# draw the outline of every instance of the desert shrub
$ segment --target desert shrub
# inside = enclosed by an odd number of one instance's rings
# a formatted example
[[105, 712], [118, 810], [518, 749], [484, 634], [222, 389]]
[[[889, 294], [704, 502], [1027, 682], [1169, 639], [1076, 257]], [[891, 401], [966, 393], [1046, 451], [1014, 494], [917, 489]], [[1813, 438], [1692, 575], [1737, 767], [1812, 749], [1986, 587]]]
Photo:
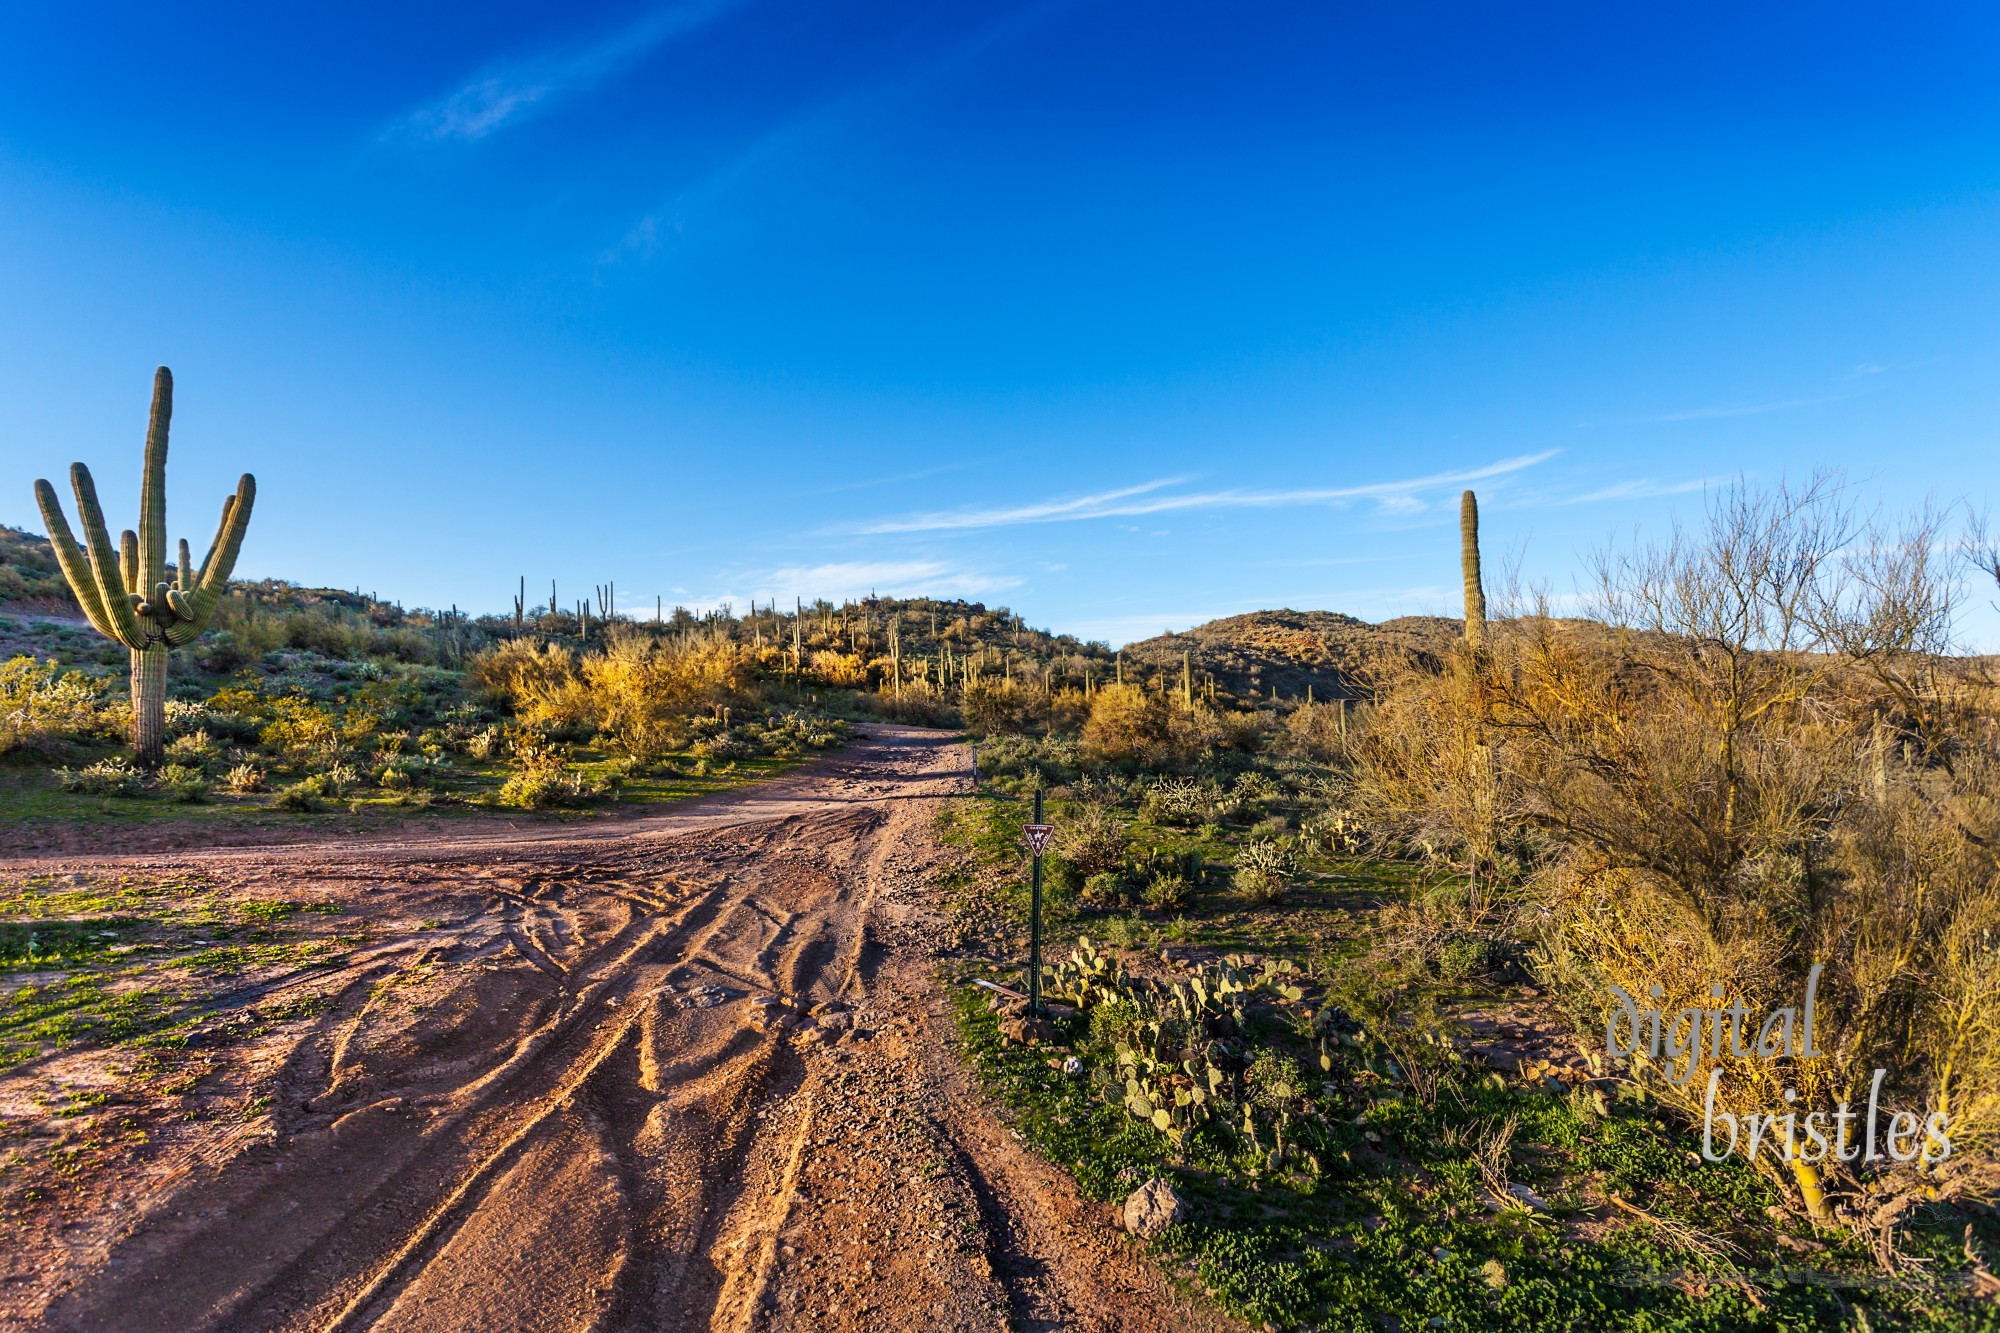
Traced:
[[161, 768], [157, 779], [160, 789], [171, 800], [182, 803], [198, 803], [207, 797], [211, 786], [202, 770], [197, 766], [175, 763]]
[[583, 774], [568, 763], [566, 747], [534, 729], [522, 729], [513, 736], [511, 745], [514, 770], [501, 789], [498, 798], [503, 805], [534, 809], [577, 803], [591, 793], [587, 790]]
[[1103, 762], [1166, 766], [1177, 762], [1185, 745], [1175, 726], [1176, 715], [1165, 697], [1134, 685], [1112, 684], [1096, 689], [1083, 731], [1083, 743], [1093, 758]]
[[323, 759], [337, 753], [341, 747], [341, 732], [338, 718], [329, 707], [299, 695], [287, 695], [268, 701], [268, 720], [261, 729], [260, 740], [263, 745], [279, 752], [296, 761]]
[[961, 692], [960, 710], [966, 730], [981, 736], [1075, 734], [1085, 723], [1092, 705], [1078, 689], [1043, 690], [1041, 683], [1025, 684], [1014, 678], [978, 679]]
[[805, 667], [808, 678], [823, 686], [854, 688], [866, 686], [869, 680], [869, 670], [865, 659], [858, 655], [845, 652], [821, 650], [811, 653]]
[[1058, 824], [1055, 840], [1056, 850], [1079, 879], [1086, 882], [1093, 876], [1118, 869], [1122, 864], [1130, 839], [1123, 825], [1109, 809], [1101, 805], [1087, 804], [1076, 808]]
[[1298, 861], [1296, 847], [1290, 840], [1261, 839], [1247, 843], [1237, 855], [1234, 868], [1234, 883], [1239, 892], [1254, 903], [1273, 903], [1290, 887], [1297, 870]]
[[602, 734], [627, 755], [648, 760], [685, 745], [690, 715], [750, 701], [750, 658], [740, 646], [724, 639], [683, 645], [659, 641], [634, 631], [614, 631], [603, 650], [578, 657], [565, 648], [514, 639], [474, 661], [474, 677], [491, 692], [509, 701], [521, 723], [548, 733], [589, 729]]
[[507, 641], [475, 659], [470, 667], [473, 680], [490, 693], [505, 701], [523, 724], [541, 727], [561, 727], [588, 716], [587, 696], [579, 676], [576, 654], [561, 645], [524, 638]]
[[254, 662], [259, 654], [229, 630], [212, 630], [202, 636], [193, 647], [193, 655], [198, 666], [204, 671], [219, 675], [230, 674]]
[[1072, 740], [1050, 735], [1036, 737], [1000, 736], [980, 744], [977, 751], [979, 768], [983, 779], [994, 782], [1001, 790], [1025, 794], [1040, 786], [1073, 781], [1080, 777], [1085, 762], [1081, 747]]
[[743, 738], [726, 734], [698, 740], [690, 749], [695, 756], [718, 762], [734, 761], [750, 757], [755, 751], [755, 747]]
[[1191, 887], [1187, 879], [1179, 873], [1168, 872], [1156, 875], [1147, 885], [1144, 896], [1146, 906], [1157, 911], [1177, 911], [1185, 908], [1191, 895]]
[[1337, 701], [1330, 703], [1309, 703], [1293, 709], [1285, 718], [1285, 728], [1297, 746], [1316, 760], [1329, 763], [1345, 758], [1350, 727], [1353, 723], [1350, 705]]
[[[1537, 966], [1594, 1050], [1603, 1050], [1612, 985], [1669, 1014], [1735, 1002], [1757, 1016], [1799, 1004], [1816, 965], [1820, 1055], [1810, 1058], [1700, 1052], [1670, 1072], [1642, 1058], [1627, 1072], [1692, 1122], [1704, 1120], [1707, 1078], [1718, 1076], [1716, 1109], [1739, 1117], [1780, 1107], [1800, 1118], [1870, 1101], [1874, 1071], [1885, 1071], [1880, 1103], [1946, 1113], [1953, 1150], [1944, 1160], [1763, 1162], [1823, 1224], [1842, 1217], [1893, 1263], [1897, 1221], [1925, 1202], [1993, 1199], [2000, 1190], [2000, 969], [2000, 756], [1995, 755], [1996, 697], [1979, 664], [1951, 655], [1951, 618], [1963, 592], [1936, 554], [1947, 545], [1931, 515], [1898, 532], [1858, 529], [1825, 484], [1796, 490], [1733, 487], [1715, 496], [1703, 527], [1599, 560], [1598, 621], [1561, 621], [1540, 613], [1494, 623], [1482, 653], [1456, 652], [1388, 677], [1356, 754], [1355, 804], [1412, 847], [1462, 869], [1486, 901], [1518, 894], [1539, 918]], [[1460, 965], [1446, 943], [1437, 971]]]
[[80, 672], [62, 672], [54, 661], [38, 662], [30, 656], [18, 656], [0, 664], [0, 754], [22, 745], [99, 737], [115, 730], [118, 720], [106, 712], [100, 684]]
[[1279, 794], [1279, 787], [1276, 781], [1266, 773], [1252, 769], [1239, 774], [1233, 786], [1233, 794], [1246, 806], [1255, 806], [1275, 800]]
[[224, 715], [206, 703], [179, 699], [168, 699], [164, 706], [164, 726], [169, 739], [176, 739], [197, 732], [213, 733], [217, 728], [228, 725], [223, 721]]
[[55, 770], [56, 779], [62, 790], [86, 795], [132, 797], [143, 795], [145, 790], [145, 777], [130, 761], [120, 757], [102, 760], [79, 769], [64, 767]]
[[318, 781], [320, 794], [331, 796], [344, 796], [361, 783], [361, 773], [351, 764], [337, 762], [330, 765], [321, 773], [314, 776], [313, 780]]
[[1185, 826], [1200, 823], [1206, 818], [1219, 794], [1211, 784], [1184, 777], [1163, 777], [1155, 782], [1146, 792], [1144, 807], [1150, 816], [1163, 823]]
[[254, 764], [245, 762], [233, 766], [222, 780], [226, 789], [235, 794], [249, 794], [264, 791], [266, 784], [266, 775], [263, 769]]
[[1124, 875], [1116, 871], [1101, 871], [1086, 878], [1081, 894], [1082, 900], [1090, 906], [1103, 910], [1115, 908], [1125, 903], [1128, 885]]
[[295, 812], [313, 812], [324, 808], [325, 784], [317, 775], [284, 787], [277, 794], [272, 803], [275, 808]]
[[441, 769], [448, 765], [441, 757], [427, 755], [406, 755], [395, 757], [376, 772], [376, 785], [388, 791], [408, 791], [426, 784], [432, 780]]
[[198, 729], [175, 736], [166, 744], [165, 753], [167, 758], [177, 763], [199, 767], [219, 757], [220, 749], [206, 729]]

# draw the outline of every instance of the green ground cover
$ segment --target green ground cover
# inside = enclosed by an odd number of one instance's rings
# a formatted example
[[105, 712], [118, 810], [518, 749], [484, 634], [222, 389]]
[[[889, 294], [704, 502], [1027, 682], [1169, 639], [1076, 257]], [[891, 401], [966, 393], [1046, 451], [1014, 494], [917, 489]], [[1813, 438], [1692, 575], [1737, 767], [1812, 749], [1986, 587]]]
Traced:
[[[968, 947], [950, 969], [965, 1057], [1027, 1141], [1098, 1200], [1120, 1200], [1146, 1178], [1167, 1178], [1190, 1204], [1190, 1217], [1150, 1244], [1169, 1274], [1252, 1323], [1304, 1329], [2000, 1329], [2000, 1311], [1970, 1294], [1979, 1256], [2000, 1243], [1992, 1214], [1940, 1208], [1916, 1216], [1899, 1238], [1906, 1265], [1888, 1273], [1849, 1231], [1817, 1230], [1788, 1210], [1774, 1182], [1741, 1164], [1702, 1162], [1698, 1136], [1634, 1085], [1611, 1078], [1570, 1086], [1493, 1070], [1467, 1053], [1454, 1013], [1519, 996], [1529, 980], [1516, 963], [1487, 949], [1453, 958], [1449, 940], [1414, 962], [1391, 952], [1374, 924], [1382, 911], [1464, 888], [1407, 861], [1367, 859], [1303, 838], [1292, 883], [1277, 900], [1254, 902], [1236, 886], [1228, 868], [1288, 805], [1282, 792], [1192, 829], [1148, 818], [1142, 783], [1118, 794], [1075, 781], [1056, 788], [1050, 807], [1058, 827], [1095, 819], [1085, 805], [1110, 806], [1119, 827], [1119, 873], [1131, 878], [1199, 852], [1199, 882], [1171, 909], [1088, 901], [1073, 860], [1050, 856], [1049, 993], [1081, 1008], [1047, 1045], [1011, 1045], [975, 976], [1023, 986], [1025, 784], [993, 762], [985, 790], [941, 815], [942, 835], [966, 854], [944, 881]], [[1249, 987], [1240, 1006], [1178, 1028], [1168, 988], [1230, 973]], [[1094, 989], [1077, 978], [1122, 957], [1124, 979]], [[1081, 933], [1093, 939], [1096, 957], [1065, 965]]]

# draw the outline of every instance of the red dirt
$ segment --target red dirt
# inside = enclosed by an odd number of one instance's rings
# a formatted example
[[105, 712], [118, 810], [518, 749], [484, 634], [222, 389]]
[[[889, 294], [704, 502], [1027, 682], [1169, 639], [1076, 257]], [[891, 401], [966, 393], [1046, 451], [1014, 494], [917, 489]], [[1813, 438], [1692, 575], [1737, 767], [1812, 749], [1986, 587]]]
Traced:
[[240, 897], [317, 897], [374, 928], [334, 964], [266, 978], [226, 999], [244, 1006], [290, 988], [329, 1000], [311, 1020], [277, 1025], [234, 1051], [215, 1084], [261, 1114], [154, 1127], [100, 1160], [53, 1206], [12, 1220], [0, 1256], [0, 1326], [73, 1330], [852, 1330], [1225, 1328], [1215, 1316], [1188, 1308], [1069, 1178], [1026, 1152], [974, 1092], [949, 1048], [952, 1017], [934, 976], [949, 930], [929, 905], [937, 804], [966, 789], [967, 754], [932, 733], [883, 725], [832, 760], [763, 785], [609, 825], [423, 830], [388, 842], [192, 852], [85, 864], [13, 861], [0, 869], [202, 873]]

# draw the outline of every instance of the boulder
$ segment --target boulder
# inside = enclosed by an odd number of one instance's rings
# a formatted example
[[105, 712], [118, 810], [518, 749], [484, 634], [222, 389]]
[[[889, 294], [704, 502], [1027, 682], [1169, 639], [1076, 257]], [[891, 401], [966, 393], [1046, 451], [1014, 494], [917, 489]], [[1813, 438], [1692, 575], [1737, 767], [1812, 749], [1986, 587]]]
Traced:
[[1018, 1016], [1003, 1019], [999, 1028], [1002, 1038], [1016, 1044], [1026, 1045], [1052, 1040], [1054, 1036], [1054, 1025], [1047, 1018], [1030, 1016], [1024, 1013]]
[[1185, 1219], [1187, 1210], [1185, 1202], [1167, 1181], [1156, 1178], [1148, 1181], [1128, 1196], [1123, 1207], [1123, 1222], [1125, 1231], [1150, 1240], [1169, 1227]]

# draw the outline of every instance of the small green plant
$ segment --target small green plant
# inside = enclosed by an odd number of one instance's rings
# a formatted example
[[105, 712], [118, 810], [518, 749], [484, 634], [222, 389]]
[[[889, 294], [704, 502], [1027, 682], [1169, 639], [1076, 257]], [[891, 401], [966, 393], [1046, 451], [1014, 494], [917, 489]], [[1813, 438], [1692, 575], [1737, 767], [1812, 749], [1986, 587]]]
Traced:
[[[583, 773], [569, 764], [564, 747], [535, 729], [523, 729], [512, 741], [516, 770], [500, 790], [499, 799], [503, 805], [532, 809], [574, 804], [592, 792], [586, 787]], [[699, 766], [705, 768], [705, 759]]]
[[1217, 794], [1211, 787], [1193, 779], [1177, 777], [1165, 777], [1158, 780], [1147, 793], [1144, 807], [1152, 817], [1164, 823], [1188, 826], [1200, 822], [1212, 808]]
[[244, 762], [232, 767], [224, 778], [224, 785], [228, 791], [237, 794], [251, 794], [265, 790], [267, 783], [265, 771], [253, 763]]
[[123, 758], [109, 758], [78, 769], [63, 767], [54, 770], [58, 784], [64, 791], [93, 796], [135, 797], [145, 794], [144, 776], [131, 762]]
[[165, 745], [165, 757], [174, 764], [199, 767], [215, 759], [219, 753], [219, 749], [208, 731], [204, 729], [197, 730], [176, 736]]
[[1290, 886], [1297, 869], [1297, 849], [1289, 839], [1260, 839], [1247, 844], [1236, 857], [1234, 881], [1239, 892], [1252, 902], [1262, 904], [1276, 902]]
[[1156, 911], [1178, 911], [1186, 907], [1191, 895], [1191, 888], [1187, 879], [1179, 873], [1167, 872], [1155, 876], [1147, 886], [1144, 897], [1147, 906]]
[[174, 762], [163, 768], [158, 775], [159, 788], [174, 802], [192, 804], [205, 800], [210, 790], [210, 784], [205, 775], [199, 767]]
[[337, 797], [345, 795], [360, 783], [360, 773], [354, 766], [344, 763], [333, 763], [321, 774], [317, 775], [321, 782], [321, 794]]
[[1127, 893], [1127, 882], [1125, 876], [1117, 871], [1102, 871], [1087, 877], [1082, 893], [1083, 901], [1093, 907], [1103, 910], [1113, 909], [1123, 904]]
[[319, 776], [313, 776], [290, 785], [280, 790], [273, 802], [274, 808], [301, 813], [318, 811], [324, 808], [325, 784]]

